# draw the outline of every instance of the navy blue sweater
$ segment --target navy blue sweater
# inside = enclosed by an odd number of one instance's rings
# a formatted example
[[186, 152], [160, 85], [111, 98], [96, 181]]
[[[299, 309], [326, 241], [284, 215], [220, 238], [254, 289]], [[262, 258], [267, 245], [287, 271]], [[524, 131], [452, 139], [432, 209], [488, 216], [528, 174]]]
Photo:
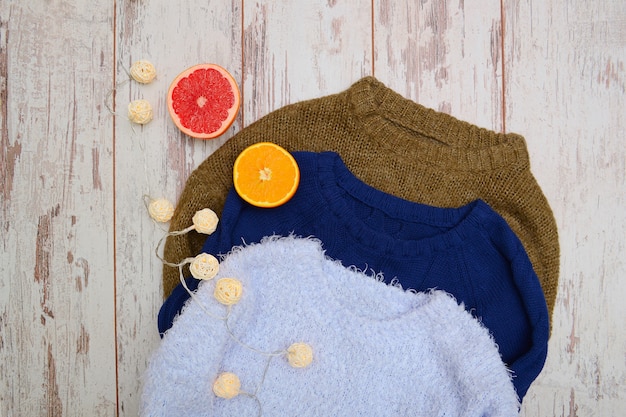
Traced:
[[[380, 273], [385, 282], [400, 284], [403, 288], [424, 291], [435, 288], [449, 292], [489, 329], [497, 344], [503, 360], [514, 373], [514, 384], [521, 400], [543, 367], [547, 353], [549, 330], [548, 312], [541, 286], [522, 244], [503, 218], [480, 199], [460, 208], [439, 208], [406, 201], [372, 188], [354, 176], [336, 153], [294, 152], [301, 174], [300, 184], [294, 197], [282, 206], [270, 209], [255, 207], [243, 201], [233, 189], [229, 193], [216, 232], [207, 237], [202, 252], [225, 255], [234, 245], [257, 242], [268, 235], [284, 235], [313, 236], [321, 240], [327, 256], [370, 274]], [[189, 296], [180, 284], [165, 302], [159, 314], [159, 330], [162, 334], [169, 328]], [[196, 288], [199, 281], [189, 277], [187, 283], [192, 290]]]

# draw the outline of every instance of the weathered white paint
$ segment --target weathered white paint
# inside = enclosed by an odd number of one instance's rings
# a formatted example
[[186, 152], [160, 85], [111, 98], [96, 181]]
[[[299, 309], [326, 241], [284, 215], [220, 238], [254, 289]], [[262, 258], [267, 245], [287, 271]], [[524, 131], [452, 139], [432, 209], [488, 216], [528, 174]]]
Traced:
[[548, 359], [545, 369], [530, 391], [524, 409], [524, 416], [616, 416], [626, 414], [626, 288], [623, 283], [626, 266], [624, 251], [626, 247], [626, 149], [623, 142], [626, 131], [626, 69], [626, 3], [619, 1], [596, 2], [542, 1], [526, 0], [506, 7], [506, 56], [507, 128], [524, 134], [527, 139], [534, 171], [553, 207], [560, 231], [561, 255], [561, 276]]
[[273, 110], [287, 104], [335, 93], [348, 88], [355, 80], [372, 73], [371, 44], [371, 0], [329, 0], [317, 2], [280, 2], [269, 0], [253, 2], [244, 1], [244, 117], [247, 125]]
[[17, 1], [0, 2], [0, 109], [1, 165], [0, 302], [0, 416], [52, 416], [75, 415], [110, 416], [116, 411], [114, 263], [112, 122], [101, 100], [110, 87], [113, 35], [111, 30], [113, 13], [111, 2]]
[[377, 78], [402, 95], [428, 107], [451, 114], [460, 119], [470, 121], [476, 125], [498, 131], [502, 130], [502, 66], [501, 17], [500, 0], [458, 1], [425, 0], [401, 2], [374, 1], [374, 71]]
[[[594, 3], [562, 0], [506, 2], [483, 0], [478, 2], [428, 0], [399, 2], [331, 0], [318, 2], [210, 1], [189, 5], [168, 1], [31, 1], [5, 0], [0, 3], [0, 204], [1, 214], [0, 297], [0, 416], [35, 415], [137, 415], [142, 374], [150, 352], [158, 342], [155, 316], [161, 302], [160, 264], [153, 251], [164, 231], [146, 215], [142, 194], [176, 200], [189, 173], [227, 138], [265, 114], [288, 103], [339, 92], [363, 75], [372, 74], [405, 96], [486, 128], [519, 132], [527, 138], [534, 171], [554, 209], [561, 230], [562, 275], [547, 366], [525, 400], [524, 416], [563, 416], [622, 415], [626, 407], [626, 346], [624, 288], [617, 282], [626, 271], [622, 253], [626, 243], [624, 201], [625, 150], [620, 141], [624, 133], [626, 5], [618, 0]], [[231, 130], [219, 140], [201, 141], [182, 136], [170, 120], [164, 102], [169, 82], [184, 68], [203, 61], [221, 64], [233, 74], [242, 88], [242, 110]], [[157, 81], [145, 86], [132, 82], [119, 86], [115, 95], [116, 118], [103, 105], [110, 86], [128, 78], [124, 70], [138, 59], [149, 59], [157, 66]], [[155, 120], [133, 128], [124, 115], [127, 103], [142, 97], [152, 102]]]
[[[175, 203], [190, 172], [233, 133], [241, 128], [241, 115], [228, 132], [218, 139], [205, 141], [193, 139], [181, 133], [170, 119], [165, 100], [170, 82], [185, 69], [199, 63], [214, 63], [225, 67], [241, 84], [241, 2], [215, 0], [199, 2], [181, 8], [181, 3], [168, 1], [132, 2], [127, 1], [117, 2], [117, 82], [121, 83], [129, 78], [126, 72], [134, 62], [140, 59], [151, 60], [157, 71], [157, 79], [148, 85], [131, 82], [120, 87], [116, 96], [116, 110], [121, 116], [117, 118], [114, 138], [116, 153], [116, 258], [118, 374], [119, 414], [125, 416], [137, 416], [142, 376], [149, 354], [156, 346], [159, 339], [156, 323], [156, 315], [163, 300], [161, 285], [162, 265], [154, 253], [155, 247], [169, 225], [155, 224], [146, 211], [143, 195], [153, 198], [164, 197]], [[142, 98], [148, 100], [153, 106], [154, 120], [143, 126], [133, 126], [126, 118], [126, 107], [130, 101]]]

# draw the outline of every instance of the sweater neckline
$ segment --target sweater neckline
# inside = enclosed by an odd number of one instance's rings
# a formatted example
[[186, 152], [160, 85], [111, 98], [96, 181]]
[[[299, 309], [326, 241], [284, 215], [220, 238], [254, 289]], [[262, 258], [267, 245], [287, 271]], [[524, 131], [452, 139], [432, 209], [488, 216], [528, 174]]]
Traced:
[[494, 170], [516, 164], [529, 165], [529, 158], [524, 137], [514, 133], [500, 133], [473, 125], [447, 114], [430, 109], [403, 97], [372, 76], [367, 76], [353, 84], [346, 92], [350, 106], [360, 128], [371, 140], [409, 165], [413, 165], [416, 161], [440, 169], [459, 171], [473, 171]]
[[[483, 200], [476, 200], [458, 208], [441, 208], [413, 202], [385, 193], [361, 181], [348, 169], [339, 155], [334, 152], [323, 152], [318, 155], [317, 161], [318, 185], [327, 209], [340, 225], [345, 228], [355, 242], [376, 252], [395, 258], [412, 258], [418, 255], [438, 251], [443, 251], [461, 245], [466, 238], [474, 236], [479, 232], [480, 225], [485, 222], [492, 210]], [[442, 228], [443, 232], [417, 239], [400, 239], [374, 228], [356, 215], [348, 203], [348, 198], [353, 198], [375, 210], [379, 210], [387, 215], [404, 222], [416, 222]]]
[[[376, 276], [344, 266], [339, 262], [325, 256], [322, 250], [321, 242], [316, 242], [317, 248], [311, 253], [316, 253], [318, 257], [316, 261], [321, 271], [332, 273], [328, 275], [324, 273], [320, 276], [326, 280], [321, 286], [317, 279], [313, 286], [319, 289], [323, 298], [336, 306], [338, 310], [358, 321], [371, 323], [410, 320], [430, 305], [435, 297], [435, 293], [419, 292], [403, 289], [400, 285], [388, 284], [380, 280]], [[336, 268], [346, 271], [342, 276], [343, 280], [329, 279], [334, 273], [328, 268]], [[287, 237], [296, 241], [309, 243], [310, 239]]]

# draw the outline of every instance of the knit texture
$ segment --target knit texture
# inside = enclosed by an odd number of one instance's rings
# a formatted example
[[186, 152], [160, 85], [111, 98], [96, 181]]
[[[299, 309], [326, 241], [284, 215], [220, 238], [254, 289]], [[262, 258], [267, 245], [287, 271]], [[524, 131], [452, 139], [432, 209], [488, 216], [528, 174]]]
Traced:
[[[216, 301], [213, 295], [215, 281], [203, 281], [196, 294], [198, 301], [189, 302], [152, 357], [145, 375], [141, 416], [257, 416], [262, 406], [263, 416], [473, 416], [477, 417], [514, 416], [518, 414], [518, 403], [509, 375], [487, 330], [444, 292], [414, 293], [390, 286], [327, 258], [317, 240], [271, 237], [260, 243], [236, 249], [223, 260], [217, 277], [235, 277], [243, 283], [242, 299], [231, 307], [228, 325], [235, 337], [252, 348], [264, 351], [281, 351], [298, 342], [304, 342], [313, 349], [313, 361], [303, 369], [290, 366], [285, 355], [268, 358], [241, 345], [230, 336], [224, 322], [208, 316], [198, 302], [211, 314], [224, 317], [228, 309]], [[215, 396], [212, 389], [216, 377], [225, 371], [239, 376], [242, 391], [256, 395], [259, 403], [245, 394], [226, 399]]]
[[[218, 228], [207, 239], [202, 249], [205, 253], [226, 253], [236, 244], [260, 242], [265, 236], [294, 234], [319, 238], [329, 256], [340, 261], [346, 266], [383, 273], [387, 283], [398, 282], [403, 288], [424, 291], [436, 288], [450, 293], [492, 332], [503, 359], [514, 373], [514, 384], [521, 399], [543, 367], [547, 353], [548, 337], [548, 313], [539, 282], [521, 243], [504, 220], [485, 203], [479, 200], [457, 209], [443, 209], [406, 201], [375, 189], [355, 178], [336, 153], [293, 152], [300, 169], [301, 179], [297, 193], [284, 205], [270, 209], [259, 208], [246, 203], [232, 189], [227, 199]], [[180, 285], [165, 302], [159, 314], [159, 328], [162, 333], [168, 328], [188, 297], [187, 292]], [[190, 281], [190, 287], [195, 288], [197, 283]]]
[[[408, 200], [441, 207], [459, 207], [477, 199], [484, 200], [503, 217], [521, 240], [539, 277], [551, 315], [555, 303], [559, 271], [559, 245], [556, 223], [550, 206], [531, 172], [526, 144], [523, 137], [512, 133], [504, 134], [477, 127], [446, 114], [434, 111], [404, 98], [372, 77], [365, 77], [342, 93], [289, 105], [273, 112], [247, 127], [230, 139], [207, 159], [191, 174], [179, 199], [169, 230], [181, 230], [191, 225], [191, 218], [197, 210], [208, 207], [220, 214], [232, 182], [232, 168], [235, 159], [243, 149], [253, 143], [264, 141], [275, 142], [290, 151], [335, 151], [341, 155], [349, 169], [361, 180], [382, 191]], [[186, 235], [168, 237], [164, 250], [165, 258], [172, 263], [198, 254], [206, 236], [192, 232]], [[178, 282], [178, 270], [165, 266], [163, 272], [164, 296], [169, 295]]]

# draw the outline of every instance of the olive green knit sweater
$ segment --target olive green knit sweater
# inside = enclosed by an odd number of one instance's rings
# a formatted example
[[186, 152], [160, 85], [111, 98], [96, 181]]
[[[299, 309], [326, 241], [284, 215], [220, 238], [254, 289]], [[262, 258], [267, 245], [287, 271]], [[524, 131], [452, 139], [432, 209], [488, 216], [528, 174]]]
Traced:
[[[530, 170], [529, 158], [524, 137], [512, 133], [504, 134], [477, 127], [446, 114], [434, 111], [404, 98], [372, 77], [365, 77], [341, 93], [286, 106], [271, 113], [239, 132], [205, 160], [190, 176], [179, 200], [170, 227], [171, 231], [184, 229], [192, 224], [191, 218], [197, 210], [208, 207], [220, 214], [232, 182], [232, 166], [237, 155], [250, 144], [262, 141], [275, 142], [290, 151], [336, 151], [350, 170], [364, 182], [387, 193], [413, 201], [440, 207], [457, 207], [477, 199], [483, 199], [506, 220], [522, 242], [540, 279], [551, 316], [555, 301], [559, 271], [559, 245], [556, 225], [551, 208]], [[192, 232], [185, 235], [167, 237], [163, 256], [170, 262], [178, 262], [199, 252], [206, 236]], [[179, 281], [177, 269], [165, 265], [163, 273], [164, 296], [168, 296]]]

